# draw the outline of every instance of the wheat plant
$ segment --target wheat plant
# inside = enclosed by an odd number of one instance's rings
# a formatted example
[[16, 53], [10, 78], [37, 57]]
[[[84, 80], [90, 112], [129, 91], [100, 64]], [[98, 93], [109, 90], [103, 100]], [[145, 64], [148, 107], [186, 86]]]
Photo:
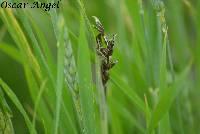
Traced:
[[[10, 0], [3, 3], [0, 8], [0, 134], [121, 134], [198, 134], [200, 129], [200, 105], [199, 101], [200, 91], [200, 14], [200, 1], [190, 0], [62, 0], [58, 1], [48, 0], [30, 0], [24, 1]], [[45, 10], [46, 6], [39, 8], [6, 8], [6, 2], [15, 3], [24, 2], [41, 4], [54, 3], [59, 4], [59, 8], [53, 8]], [[98, 19], [102, 23], [104, 32], [95, 27]], [[114, 43], [114, 48], [108, 50], [108, 43]], [[118, 63], [115, 64], [110, 58], [117, 59]], [[99, 49], [98, 45], [102, 45], [103, 49]]]

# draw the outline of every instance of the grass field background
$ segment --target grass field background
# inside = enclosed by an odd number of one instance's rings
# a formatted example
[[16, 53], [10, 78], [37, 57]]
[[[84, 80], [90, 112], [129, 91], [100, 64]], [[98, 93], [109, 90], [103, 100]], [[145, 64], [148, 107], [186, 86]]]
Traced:
[[[59, 134], [134, 134], [198, 134], [200, 131], [200, 104], [199, 102], [200, 90], [200, 0], [195, 0], [88, 0], [62, 0], [59, 9], [52, 9], [48, 12], [41, 9], [6, 9], [0, 8], [0, 133], [11, 134]], [[107, 35], [117, 34], [113, 57], [119, 61], [110, 72], [110, 78], [107, 84], [107, 95], [105, 96], [101, 80], [100, 67], [101, 63], [96, 53], [96, 47], [95, 36], [99, 33], [92, 27], [95, 23], [92, 16], [98, 17], [104, 26]], [[53, 0], [46, 1], [38, 0], [41, 2], [52, 2]]]

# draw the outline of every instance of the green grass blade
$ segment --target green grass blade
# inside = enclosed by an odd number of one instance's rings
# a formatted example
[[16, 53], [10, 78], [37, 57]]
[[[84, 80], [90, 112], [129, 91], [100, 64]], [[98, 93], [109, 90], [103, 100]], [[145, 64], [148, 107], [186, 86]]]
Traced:
[[0, 43], [0, 50], [6, 54], [11, 58], [17, 62], [21, 63], [22, 65], [23, 62], [22, 57], [19, 51], [20, 50], [16, 50], [18, 49], [13, 46], [9, 44], [5, 43]]
[[185, 85], [185, 82], [187, 78], [189, 72], [191, 68], [191, 64], [189, 64], [183, 72], [177, 78], [173, 84], [169, 88], [165, 89], [160, 97], [159, 101], [155, 109], [152, 114], [152, 117], [150, 121], [149, 132], [150, 132], [157, 126], [159, 122], [162, 118], [168, 111], [173, 101], [177, 96], [182, 89], [184, 89]]
[[[40, 109], [38, 109], [38, 116], [37, 116], [39, 120], [45, 122], [45, 126], [43, 127], [48, 128], [49, 128], [47, 132], [49, 133], [52, 132], [52, 125], [53, 127], [52, 122], [52, 112], [50, 108], [48, 107], [49, 105], [47, 104], [51, 102], [47, 102], [47, 101], [46, 97], [49, 95], [45, 94], [44, 98], [42, 98], [42, 99], [38, 105], [39, 105]], [[35, 78], [31, 70], [28, 66], [29, 65], [24, 64], [24, 67], [25, 75], [29, 89], [31, 97], [34, 103], [36, 103], [36, 101], [39, 89], [40, 89], [36, 79]], [[48, 89], [45, 90], [47, 90], [49, 89], [46, 87], [44, 87]], [[47, 82], [48, 84], [48, 81]]]
[[124, 107], [123, 104], [121, 104], [116, 100], [112, 98], [109, 100], [109, 104], [110, 103], [114, 106], [111, 106], [115, 109], [112, 109], [119, 113], [119, 115], [121, 115], [124, 119], [132, 125], [130, 126], [134, 126], [139, 129], [141, 133], [145, 133], [145, 129], [144, 128], [139, 122], [134, 115], [133, 116], [129, 109]]
[[30, 23], [31, 22], [33, 30], [34, 30], [39, 43], [42, 45], [40, 45], [42, 49], [48, 65], [50, 67], [51, 71], [52, 72], [53, 72], [53, 77], [56, 71], [53, 70], [57, 70], [56, 69], [55, 63], [54, 63], [52, 54], [50, 49], [48, 45], [47, 39], [45, 37], [43, 33], [37, 25], [37, 24], [34, 20], [30, 14], [30, 12], [28, 15]]
[[166, 89], [166, 81], [167, 83], [166, 78], [167, 73], [166, 62], [166, 44], [167, 46], [166, 42], [167, 36], [167, 32], [163, 34], [165, 34], [163, 45], [162, 48], [162, 52], [160, 64], [160, 83], [159, 87], [161, 91], [161, 94], [163, 90]]
[[151, 116], [151, 112], [148, 102], [147, 97], [145, 94], [144, 96], [146, 109], [145, 111], [146, 119], [146, 128], [150, 127], [149, 126]]
[[0, 110], [5, 113], [10, 115], [11, 116], [12, 116], [12, 112], [10, 108], [5, 99], [4, 94], [0, 86], [0, 106], [1, 106]]
[[64, 65], [65, 55], [65, 51], [64, 34], [64, 18], [60, 18], [58, 22], [59, 29], [59, 33], [57, 45], [58, 50], [57, 57], [57, 89], [55, 90], [57, 90], [56, 109], [55, 123], [54, 128], [54, 134], [57, 134], [58, 133], [58, 129], [60, 117], [60, 110], [62, 97], [62, 93], [64, 77]]
[[[42, 52], [38, 42], [36, 38], [34, 32], [33, 34], [33, 30], [30, 24], [29, 20], [31, 20], [31, 18], [29, 17], [30, 18], [26, 17], [31, 15], [27, 14], [24, 10], [16, 10], [18, 11], [18, 15], [22, 23], [25, 28], [27, 34], [31, 40], [33, 45], [33, 49], [36, 55], [38, 63], [40, 63], [40, 66], [42, 70], [41, 72], [46, 72], [47, 76], [48, 76], [52, 83], [53, 84], [55, 85], [54, 80], [54, 78], [51, 70], [50, 69]], [[46, 44], [42, 44], [40, 45], [44, 45]]]
[[6, 101], [3, 91], [1, 88], [1, 85], [0, 87], [0, 133], [7, 134], [14, 134], [14, 131], [13, 126], [11, 121], [12, 113], [12, 112], [9, 106]]
[[[20, 111], [24, 118], [27, 126], [29, 130], [29, 131], [31, 134], [32, 124], [27, 114], [22, 105], [15, 94], [8, 86], [0, 77], [0, 84], [2, 87], [2, 88], [5, 92], [15, 105], [19, 111]], [[35, 129], [33, 132], [33, 134], [36, 134], [37, 133]]]
[[81, 23], [79, 40], [78, 57], [77, 63], [78, 71], [79, 85], [80, 93], [81, 105], [83, 110], [84, 120], [83, 118], [86, 128], [86, 130], [83, 130], [83, 133], [93, 134], [96, 133], [95, 117], [94, 108], [94, 96], [92, 82], [91, 64], [90, 57], [89, 53], [90, 53], [89, 47], [87, 41], [85, 33], [84, 24], [85, 24], [82, 17], [81, 19]]
[[14, 40], [18, 46], [23, 57], [23, 61], [24, 59], [34, 71], [39, 80], [42, 80], [41, 72], [40, 67], [35, 57], [32, 52], [27, 39], [25, 35], [18, 22], [13, 14], [12, 10], [10, 9], [0, 9], [0, 12], [2, 20], [3, 20], [7, 27], [9, 32]]
[[140, 110], [145, 113], [145, 106], [144, 102], [137, 94], [132, 88], [131, 90], [131, 87], [121, 80], [121, 78], [115, 73], [117, 72], [115, 72], [111, 74], [111, 80], [121, 92], [125, 94], [125, 96], [129, 98], [133, 104], [135, 104], [136, 107]]
[[45, 80], [42, 84], [40, 88], [40, 90], [36, 99], [35, 104], [33, 116], [33, 121], [32, 122], [33, 126], [32, 124], [31, 134], [33, 134], [35, 127], [35, 125], [37, 113], [41, 99], [42, 99], [42, 96], [44, 92], [46, 84], [47, 81]]
[[162, 134], [171, 134], [170, 118], [168, 111], [161, 120], [159, 126], [159, 133]]
[[0, 27], [0, 41], [2, 41], [5, 36], [7, 30], [5, 26], [3, 25], [4, 26]]

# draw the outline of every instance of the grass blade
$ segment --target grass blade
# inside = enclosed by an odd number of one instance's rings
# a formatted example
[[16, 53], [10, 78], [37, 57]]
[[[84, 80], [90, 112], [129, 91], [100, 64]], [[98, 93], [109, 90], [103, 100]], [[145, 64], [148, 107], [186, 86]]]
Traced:
[[82, 17], [81, 19], [81, 23], [79, 40], [78, 57], [77, 63], [78, 69], [78, 75], [79, 81], [80, 95], [82, 110], [83, 108], [84, 121], [86, 128], [83, 133], [93, 134], [96, 132], [94, 106], [94, 98], [92, 83], [91, 63], [89, 54], [90, 52], [86, 37], [85, 33], [84, 24], [85, 24]]
[[31, 134], [33, 134], [35, 127], [36, 116], [39, 105], [42, 98], [42, 94], [44, 93], [46, 83], [46, 79], [42, 84], [40, 88], [40, 90], [36, 99], [35, 104], [33, 116], [33, 118], [32, 125], [33, 123], [32, 127], [33, 125], [31, 132]]
[[[29, 130], [30, 134], [32, 129], [32, 124], [27, 114], [22, 105], [15, 94], [8, 86], [0, 77], [0, 84], [2, 87], [2, 88], [5, 92], [15, 105], [19, 111], [20, 111], [24, 118], [27, 126]], [[37, 133], [35, 129], [34, 128], [33, 134], [36, 134]]]
[[0, 43], [0, 50], [6, 54], [11, 58], [17, 62], [22, 63], [23, 63], [22, 57], [19, 51], [20, 50], [16, 50], [18, 49], [14, 47], [9, 44], [4, 43]]
[[163, 91], [162, 95], [161, 95], [157, 105], [155, 109], [152, 114], [152, 117], [150, 121], [149, 132], [151, 132], [158, 124], [158, 123], [162, 118], [168, 111], [174, 99], [176, 98], [180, 91], [184, 89], [186, 83], [185, 82], [187, 78], [189, 72], [191, 68], [191, 64], [189, 64], [184, 71], [180, 74], [172, 85]]
[[0, 12], [2, 19], [6, 25], [8, 29], [9, 32], [14, 40], [18, 46], [22, 55], [24, 60], [28, 63], [29, 63], [29, 65], [34, 71], [39, 80], [42, 80], [41, 72], [40, 67], [35, 57], [32, 52], [27, 39], [25, 35], [18, 22], [13, 14], [12, 10], [10, 9], [0, 9]]
[[123, 82], [119, 76], [114, 72], [113, 74], [112, 72], [111, 79], [115, 86], [118, 87], [121, 91], [123, 93], [131, 100], [133, 104], [135, 104], [138, 109], [145, 113], [145, 108], [146, 110], [144, 102], [137, 94], [134, 90], [129, 87], [129, 85], [128, 85], [124, 82]]
[[57, 134], [58, 133], [58, 129], [60, 117], [60, 108], [62, 101], [61, 102], [62, 98], [62, 93], [64, 77], [64, 65], [65, 55], [65, 51], [64, 34], [64, 19], [62, 18], [60, 18], [58, 22], [60, 23], [58, 23], [59, 29], [59, 33], [60, 33], [58, 37], [59, 37], [58, 40], [57, 46], [58, 50], [57, 63], [57, 91], [56, 95], [57, 93], [56, 106], [56, 112], [54, 130], [54, 134]]

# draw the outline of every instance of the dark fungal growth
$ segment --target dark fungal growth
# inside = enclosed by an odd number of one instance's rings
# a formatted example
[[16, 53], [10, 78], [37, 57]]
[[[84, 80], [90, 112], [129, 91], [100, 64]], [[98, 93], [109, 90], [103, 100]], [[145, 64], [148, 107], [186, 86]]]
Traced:
[[119, 61], [115, 60], [112, 60], [113, 49], [115, 44], [115, 40], [116, 34], [113, 34], [111, 39], [109, 39], [107, 35], [105, 33], [104, 28], [102, 24], [98, 18], [94, 16], [93, 17], [95, 20], [96, 26], [93, 26], [97, 29], [98, 33], [96, 37], [96, 41], [97, 45], [96, 49], [97, 53], [99, 56], [101, 60], [101, 73], [102, 83], [104, 87], [105, 91], [105, 95], [106, 93], [106, 84], [109, 79], [109, 70]]

